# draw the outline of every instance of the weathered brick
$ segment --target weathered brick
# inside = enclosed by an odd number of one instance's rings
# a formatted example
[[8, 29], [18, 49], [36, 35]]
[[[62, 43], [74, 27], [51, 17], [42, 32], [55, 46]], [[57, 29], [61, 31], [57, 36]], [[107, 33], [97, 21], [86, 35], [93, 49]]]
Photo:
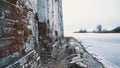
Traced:
[[32, 31], [29, 29], [24, 29], [24, 36], [27, 36], [32, 35]]
[[[44, 22], [38, 20], [40, 19], [38, 18], [35, 19], [35, 14], [39, 14], [39, 12], [35, 12], [38, 10], [36, 10], [38, 6], [33, 2], [36, 1], [37, 3], [37, 0], [0, 0], [0, 8], [0, 15], [2, 19], [0, 19], [0, 60], [1, 58], [0, 62], [4, 62], [1, 60], [10, 60], [8, 61], [9, 62], [5, 61], [4, 64], [0, 64], [0, 68], [5, 67], [9, 65], [11, 66], [8, 67], [19, 68], [28, 68], [33, 66], [33, 68], [39, 68], [39, 63], [41, 59], [40, 58], [38, 59], [36, 58], [40, 57], [40, 52], [44, 50], [47, 46], [48, 45], [44, 40], [48, 39], [47, 37], [49, 34], [51, 32], [50, 36], [53, 38], [54, 36], [54, 30], [60, 30], [53, 27], [56, 26], [52, 23], [56, 23], [58, 22], [53, 22], [54, 20], [52, 19], [53, 21], [45, 19], [44, 18]], [[46, 16], [47, 15], [41, 14], [42, 16]], [[50, 29], [51, 27], [52, 31], [49, 31]], [[39, 45], [38, 42], [38, 37], [39, 39]], [[33, 28], [29, 28], [29, 26], [31, 27]], [[48, 7], [47, 9], [50, 7], [46, 6]], [[1, 13], [5, 13], [3, 14], [1, 14]], [[53, 39], [51, 40], [55, 41]], [[12, 63], [14, 65], [11, 65]], [[41, 1], [42, 2], [45, 0]], [[51, 26], [52, 24], [52, 28]], [[53, 34], [52, 32], [53, 30]], [[38, 36], [39, 34], [39, 38]], [[50, 51], [49, 49], [48, 51]], [[46, 11], [45, 12], [46, 14]], [[23, 59], [20, 59], [21, 58]]]
[[15, 20], [19, 20], [23, 18], [22, 15], [18, 14], [14, 12], [12, 12], [8, 13], [5, 17], [5, 18]]
[[13, 46], [11, 48], [11, 46], [6, 49], [9, 51], [9, 52], [11, 56], [14, 52], [15, 54], [15, 50]]
[[13, 4], [16, 4], [17, 0], [5, 0]]
[[[17, 2], [20, 3], [18, 5], [23, 7], [18, 7], [14, 5], [13, 5], [10, 3], [3, 1], [1, 1], [0, 4], [0, 6], [2, 6], [8, 10], [9, 12], [6, 13], [5, 18], [11, 19], [14, 20], [19, 20], [25, 18], [22, 16], [25, 16], [26, 17], [28, 13], [28, 9], [26, 5], [24, 5], [24, 3], [20, 1], [21, 2]], [[13, 1], [8, 0], [11, 2], [13, 2]], [[14, 0], [14, 1], [14, 3], [17, 1]]]
[[19, 38], [17, 39], [18, 45], [23, 45], [24, 43], [24, 39], [23, 38]]
[[14, 22], [8, 20], [2, 19], [0, 19], [0, 27], [8, 27], [6, 28], [10, 27], [13, 28], [14, 26]]
[[[6, 58], [3, 57], [7, 57], [8, 57], [8, 59], [11, 60], [7, 62], [9, 63], [1, 64], [0, 64], [0, 68], [1, 68], [1, 66], [5, 66], [15, 62], [16, 61], [21, 57], [25, 56], [31, 49], [28, 49], [28, 51], [26, 54], [26, 48], [27, 50], [26, 46], [23, 46], [27, 44], [29, 47], [33, 49], [31, 45], [33, 44], [33, 45], [34, 48], [34, 42], [30, 42], [35, 40], [31, 39], [33, 38], [32, 31], [34, 29], [30, 28], [32, 29], [28, 29], [28, 26], [32, 26], [32, 27], [34, 26], [35, 29], [36, 27], [34, 25], [29, 24], [29, 18], [31, 17], [33, 18], [32, 24], [33, 22], [34, 24], [34, 17], [31, 16], [35, 16], [33, 15], [32, 15], [28, 17], [28, 12], [32, 12], [31, 10], [33, 10], [34, 11], [32, 7], [30, 11], [30, 8], [29, 10], [27, 5], [25, 5], [25, 1], [26, 2], [30, 3], [28, 1], [22, 0], [0, 0], [0, 10], [2, 9], [2, 11], [0, 11], [0, 12], [5, 12], [4, 13], [5, 17], [2, 19], [0, 19], [0, 59], [2, 58], [4, 60], [6, 60]], [[19, 58], [16, 58], [15, 55], [16, 57], [16, 52], [20, 53], [17, 56]], [[21, 66], [21, 64], [18, 64], [19, 67], [24, 65], [24, 62]], [[30, 55], [31, 59], [31, 61], [33, 57], [31, 56]], [[28, 37], [29, 38], [29, 42], [28, 39]], [[0, 61], [1, 63], [2, 61], [0, 60]], [[28, 64], [30, 62], [29, 60]], [[7, 56], [12, 56], [10, 57]], [[30, 37], [28, 36], [32, 36]], [[14, 68], [14, 65], [13, 66]]]
[[14, 47], [15, 51], [19, 51], [19, 46], [18, 45], [14, 45]]
[[[17, 51], [18, 51], [23, 50], [23, 46], [24, 42], [23, 39], [8, 39], [13, 42], [10, 42], [12, 43], [6, 46], [8, 46], [7, 49], [11, 55]], [[22, 51], [22, 52], [23, 52], [24, 51]]]
[[14, 28], [12, 27], [14, 27], [14, 23], [10, 24], [12, 23], [6, 25], [6, 27]]
[[4, 38], [7, 38], [17, 35], [17, 33], [14, 29], [13, 31], [7, 32], [2, 34], [3, 39]]
[[14, 25], [14, 29], [15, 28], [19, 30], [23, 30], [23, 31], [27, 29], [29, 28], [27, 28], [28, 24], [24, 23], [25, 24], [19, 23], [15, 23]]
[[25, 16], [27, 16], [29, 10], [28, 10], [27, 6], [24, 6], [23, 11], [24, 9], [23, 14]]

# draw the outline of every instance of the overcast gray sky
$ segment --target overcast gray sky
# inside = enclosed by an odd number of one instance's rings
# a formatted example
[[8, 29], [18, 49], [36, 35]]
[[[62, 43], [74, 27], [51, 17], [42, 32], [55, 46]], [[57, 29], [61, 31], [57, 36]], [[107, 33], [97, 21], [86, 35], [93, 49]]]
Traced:
[[114, 28], [118, 26], [120, 26], [120, 0], [63, 0], [63, 14], [64, 26], [65, 32], [72, 32], [77, 31], [82, 28], [86, 28], [87, 30], [91, 30], [95, 29], [98, 24], [104, 25], [103, 26], [103, 28], [106, 29], [110, 29]]

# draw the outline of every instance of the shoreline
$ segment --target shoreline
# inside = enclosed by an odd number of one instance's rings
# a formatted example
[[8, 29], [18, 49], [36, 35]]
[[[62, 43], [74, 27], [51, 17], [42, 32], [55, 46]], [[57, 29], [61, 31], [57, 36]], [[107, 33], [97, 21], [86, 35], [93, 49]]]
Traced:
[[92, 54], [85, 48], [83, 44], [79, 42], [76, 38], [72, 37], [69, 38], [74, 38], [72, 39], [76, 40], [76, 42], [80, 44], [85, 52], [86, 52], [90, 55], [91, 55], [94, 60], [101, 64], [103, 68], [114, 68], [114, 66], [111, 66], [111, 63], [104, 59], [102, 59], [104, 58], [99, 56], [99, 55], [96, 56]]
[[[101, 64], [102, 64], [103, 68], [113, 68], [115, 67], [110, 65], [112, 64], [108, 61], [104, 59], [103, 58], [105, 57], [100, 57], [98, 54], [97, 57], [95, 53], [91, 54], [84, 46], [83, 44], [79, 42], [75, 37], [74, 40], [75, 38], [77, 42], [82, 46], [85, 51], [86, 52], [90, 55], [98, 62]], [[94, 56], [94, 54], [95, 54], [95, 55]]]
[[[104, 64], [102, 63], [104, 62], [99, 61], [99, 59], [93, 55], [89, 53], [91, 52], [87, 51], [87, 50], [84, 46], [84, 45], [79, 42], [76, 38], [74, 38], [82, 47], [84, 51], [88, 53], [90, 55], [91, 55], [94, 60], [101, 64], [103, 68], [106, 68]], [[73, 38], [72, 36], [71, 38]]]
[[103, 64], [103, 63], [100, 62], [88, 52], [80, 42], [76, 39], [72, 37], [66, 37], [65, 36], [64, 41], [61, 45], [59, 44], [58, 44], [54, 47], [53, 48], [52, 54], [52, 58], [48, 60], [52, 60], [45, 64], [42, 64], [42, 68], [48, 67], [51, 68], [71, 68], [76, 67], [80, 68], [78, 67], [82, 68], [80, 67], [87, 68], [105, 68]]

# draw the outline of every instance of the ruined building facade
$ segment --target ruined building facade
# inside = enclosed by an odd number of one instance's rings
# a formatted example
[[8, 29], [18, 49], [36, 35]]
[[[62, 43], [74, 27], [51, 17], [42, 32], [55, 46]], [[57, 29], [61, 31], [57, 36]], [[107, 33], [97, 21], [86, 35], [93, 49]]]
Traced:
[[40, 54], [48, 49], [46, 48], [50, 49], [49, 52], [51, 51], [54, 43], [59, 42], [64, 38], [63, 28], [62, 11], [62, 0], [0, 0], [0, 68], [2, 67], [22, 68], [37, 68], [41, 66], [42, 64], [42, 54]]

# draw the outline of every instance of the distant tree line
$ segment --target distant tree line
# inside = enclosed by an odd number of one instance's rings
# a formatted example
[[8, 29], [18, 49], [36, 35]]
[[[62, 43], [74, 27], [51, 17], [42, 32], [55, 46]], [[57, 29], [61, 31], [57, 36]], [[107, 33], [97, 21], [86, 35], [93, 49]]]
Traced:
[[88, 31], [85, 29], [80, 29], [80, 31], [78, 32], [82, 33], [86, 33]]
[[78, 31], [73, 33], [120, 33], [120, 26], [117, 27], [111, 30], [107, 30], [102, 28], [102, 25], [97, 25], [95, 30], [94, 30], [91, 32], [89, 32], [85, 29], [81, 29]]
[[102, 33], [120, 33], [120, 26], [117, 27], [111, 30], [104, 30], [100, 32]]

